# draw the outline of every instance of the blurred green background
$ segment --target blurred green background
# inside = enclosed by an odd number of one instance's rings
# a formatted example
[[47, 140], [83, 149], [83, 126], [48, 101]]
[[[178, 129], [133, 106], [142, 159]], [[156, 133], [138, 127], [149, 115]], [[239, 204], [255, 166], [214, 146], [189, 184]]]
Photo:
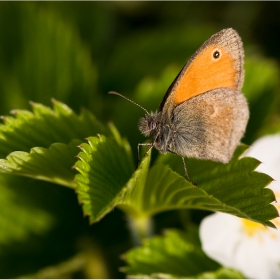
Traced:
[[[166, 90], [188, 59], [205, 40], [221, 29], [231, 27], [237, 30], [243, 40], [245, 52], [245, 80], [243, 91], [249, 102], [251, 116], [243, 143], [250, 144], [261, 135], [280, 131], [280, 90], [279, 86], [280, 38], [280, 2], [114, 2], [0, 2], [0, 115], [8, 115], [12, 109], [30, 109], [29, 100], [51, 106], [51, 97], [64, 102], [78, 113], [83, 106], [90, 109], [101, 122], [113, 121], [124, 137], [128, 137], [137, 161], [137, 143], [145, 141], [138, 131], [137, 122], [144, 112], [120, 97], [108, 95], [108, 91], [115, 90], [139, 103], [148, 110], [156, 110]], [[124, 278], [123, 274], [117, 269], [124, 264], [119, 256], [133, 246], [126, 217], [117, 208], [97, 224], [89, 226], [73, 190], [43, 182], [3, 175], [0, 186], [0, 278], [20, 277], [59, 278]], [[166, 227], [185, 228], [189, 221], [198, 224], [205, 213], [201, 211], [172, 211], [155, 216], [155, 229], [158, 234]]]

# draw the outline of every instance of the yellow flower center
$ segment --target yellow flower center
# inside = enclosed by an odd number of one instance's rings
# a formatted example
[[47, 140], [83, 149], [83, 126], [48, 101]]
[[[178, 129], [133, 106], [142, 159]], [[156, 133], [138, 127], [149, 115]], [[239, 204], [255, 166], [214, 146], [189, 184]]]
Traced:
[[[262, 236], [259, 234], [262, 232], [267, 232], [267, 234], [269, 234], [271, 238], [276, 238], [276, 233], [271, 230], [263, 225], [249, 220], [243, 219], [242, 220], [243, 230], [244, 230], [246, 234], [250, 237], [253, 237], [254, 235], [258, 235], [258, 238], [261, 243], [262, 241]], [[280, 214], [280, 193], [275, 192], [276, 199], [277, 201], [275, 206], [279, 212]], [[272, 221], [277, 228], [280, 229], [280, 218], [276, 218], [272, 220]]]
[[251, 237], [261, 231], [265, 231], [268, 229], [263, 225], [249, 220], [243, 219], [242, 218], [243, 224], [243, 228], [246, 234], [250, 237]]

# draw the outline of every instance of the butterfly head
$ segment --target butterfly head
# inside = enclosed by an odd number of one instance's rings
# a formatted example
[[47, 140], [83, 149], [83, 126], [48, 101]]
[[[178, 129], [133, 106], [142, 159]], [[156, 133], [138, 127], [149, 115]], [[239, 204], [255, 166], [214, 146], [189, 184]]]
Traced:
[[157, 130], [158, 126], [158, 119], [159, 113], [150, 113], [152, 114], [147, 114], [139, 120], [139, 129], [142, 134], [147, 137], [151, 135], [155, 131]]

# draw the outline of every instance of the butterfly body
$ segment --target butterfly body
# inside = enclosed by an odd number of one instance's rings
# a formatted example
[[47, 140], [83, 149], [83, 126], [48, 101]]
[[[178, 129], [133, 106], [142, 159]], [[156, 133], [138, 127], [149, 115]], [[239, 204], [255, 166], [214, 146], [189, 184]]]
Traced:
[[238, 91], [225, 88], [221, 88], [204, 93], [198, 98], [193, 98], [176, 106], [169, 114], [161, 111], [147, 115], [140, 119], [139, 124], [139, 130], [147, 137], [152, 137], [151, 145], [157, 149], [162, 153], [171, 152], [180, 156], [211, 160], [225, 163], [229, 162], [234, 151], [244, 133], [244, 129], [248, 120], [248, 110], [244, 108], [244, 104], [247, 105], [245, 97]]

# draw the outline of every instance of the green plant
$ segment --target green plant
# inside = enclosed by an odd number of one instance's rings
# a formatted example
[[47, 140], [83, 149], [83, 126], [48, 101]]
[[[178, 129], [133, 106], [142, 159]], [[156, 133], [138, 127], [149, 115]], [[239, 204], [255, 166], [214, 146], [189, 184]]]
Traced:
[[[196, 25], [180, 20], [174, 26], [170, 6], [185, 12], [194, 4], [184, 3], [176, 8], [171, 2], [166, 4], [140, 3], [125, 4], [118, 2], [108, 5], [104, 3], [0, 3], [0, 33], [1, 37], [0, 56], [0, 108], [3, 122], [0, 126], [0, 275], [4, 278], [93, 278], [142, 277], [165, 278], [243, 278], [240, 273], [224, 267], [209, 258], [202, 250], [198, 235], [198, 229], [201, 219], [212, 211], [219, 211], [256, 222], [273, 228], [272, 220], [279, 214], [272, 204], [275, 195], [267, 186], [273, 180], [270, 176], [255, 171], [260, 162], [254, 158], [242, 157], [248, 146], [243, 143], [238, 147], [230, 163], [226, 165], [209, 161], [185, 159], [191, 177], [199, 186], [195, 187], [185, 179], [181, 158], [172, 154], [161, 155], [154, 149], [137, 162], [137, 143], [145, 141], [137, 130], [137, 122], [142, 112], [123, 100], [107, 95], [108, 90], [117, 90], [139, 103], [149, 110], [155, 110], [169, 85], [188, 58], [207, 37], [224, 27], [208, 22]], [[279, 66], [272, 60], [249, 52], [245, 59], [246, 74], [244, 92], [249, 104], [251, 115], [244, 141], [248, 145], [261, 135], [279, 131]], [[138, 12], [129, 16], [136, 19], [142, 5], [155, 8], [167, 22], [135, 32], [135, 22], [124, 29], [120, 19], [126, 11]], [[52, 99], [52, 108], [46, 105]], [[163, 235], [161, 231], [171, 228]], [[208, 12], [207, 3], [203, 9]]]
[[[33, 112], [17, 110], [13, 112], [15, 116], [3, 118], [5, 124], [0, 127], [1, 152], [8, 157], [0, 160], [0, 169], [2, 173], [25, 176], [54, 183], [75, 189], [85, 214], [89, 216], [91, 223], [97, 222], [116, 207], [120, 208], [124, 213], [130, 217], [131, 227], [138, 238], [137, 244], [141, 244], [143, 238], [148, 236], [149, 228], [148, 220], [158, 213], [170, 210], [187, 209], [197, 209], [224, 212], [257, 222], [267, 226], [275, 226], [269, 221], [278, 215], [276, 208], [270, 204], [275, 199], [273, 192], [265, 187], [273, 180], [267, 175], [253, 171], [260, 163], [252, 158], [240, 158], [243, 152], [248, 148], [244, 145], [239, 146], [229, 164], [223, 164], [192, 159], [188, 159], [187, 163], [192, 177], [197, 183], [198, 187], [194, 186], [187, 181], [182, 174], [182, 164], [179, 157], [172, 155], [160, 155], [150, 167], [151, 152], [145, 155], [138, 167], [134, 168], [133, 159], [130, 146], [126, 140], [121, 138], [115, 127], [111, 124], [106, 126], [98, 122], [90, 112], [83, 110], [81, 114], [77, 115], [63, 103], [53, 100], [54, 108], [51, 109], [40, 104], [32, 103]], [[92, 135], [87, 138], [85, 143], [85, 135]], [[189, 274], [184, 276], [193, 276], [193, 272]], [[204, 269], [197, 272], [204, 273]]]

